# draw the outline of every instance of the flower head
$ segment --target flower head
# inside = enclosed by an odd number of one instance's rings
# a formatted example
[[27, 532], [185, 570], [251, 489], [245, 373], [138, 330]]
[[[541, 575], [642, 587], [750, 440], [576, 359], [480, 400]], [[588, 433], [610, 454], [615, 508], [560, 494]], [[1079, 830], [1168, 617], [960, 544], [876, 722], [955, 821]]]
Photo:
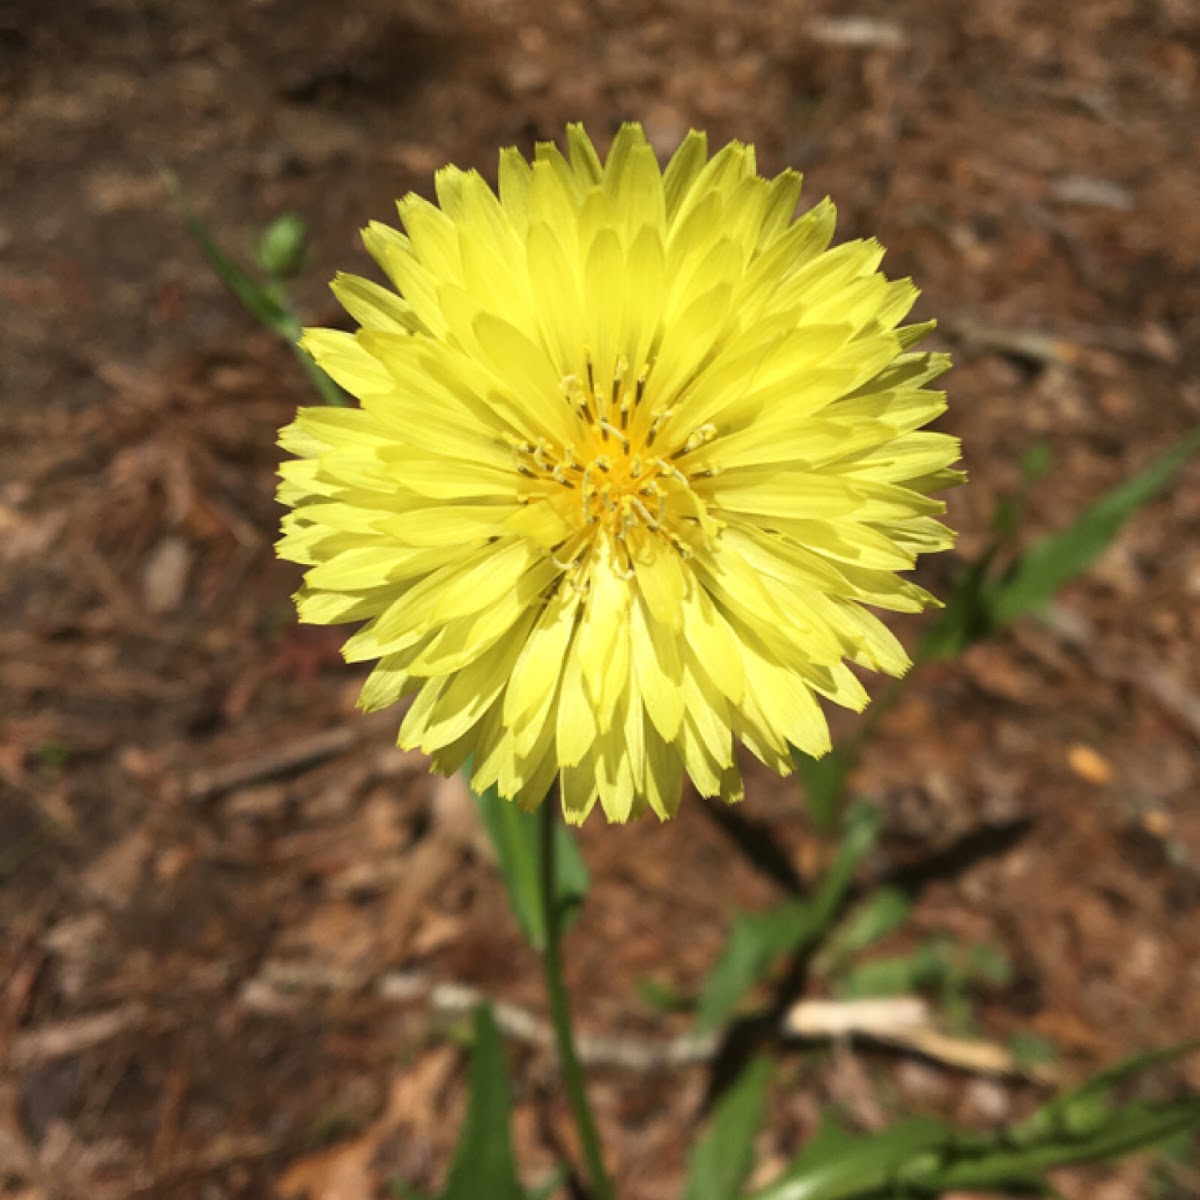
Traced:
[[662, 171], [640, 127], [623, 126], [603, 163], [579, 125], [568, 128], [568, 154], [542, 143], [530, 163], [512, 148], [501, 153], [497, 196], [479, 174], [448, 167], [436, 175], [437, 206], [412, 194], [398, 204], [406, 233], [375, 223], [363, 240], [396, 289], [342, 274], [332, 290], [361, 328], [355, 334], [309, 329], [302, 344], [362, 405], [356, 409], [305, 408], [283, 433], [282, 502], [291, 507], [279, 553], [310, 568], [296, 602], [306, 622], [366, 621], [344, 646], [349, 661], [377, 660], [359, 700], [369, 710], [412, 697], [398, 737], [449, 772], [472, 756], [474, 782], [535, 807], [559, 775], [565, 815], [579, 822], [598, 800], [609, 820], [676, 812], [685, 772], [702, 794], [740, 799], [737, 742], [782, 774], [790, 770], [789, 744], [817, 756], [830, 747], [818, 695], [859, 710], [868, 697], [847, 662], [898, 676], [910, 665], [902, 646], [865, 606], [916, 612], [932, 598], [902, 576], [919, 554], [951, 545], [931, 492], [959, 480], [955, 438], [919, 429], [944, 409], [943, 397], [924, 386], [948, 366], [945, 357], [910, 350], [929, 326], [899, 326], [918, 293], [910, 281], [887, 281], [873, 240], [830, 247], [835, 211], [827, 200], [793, 221], [801, 177], [790, 170], [769, 181], [756, 175], [753, 147], [734, 142], [709, 159], [704, 134], [691, 132]]

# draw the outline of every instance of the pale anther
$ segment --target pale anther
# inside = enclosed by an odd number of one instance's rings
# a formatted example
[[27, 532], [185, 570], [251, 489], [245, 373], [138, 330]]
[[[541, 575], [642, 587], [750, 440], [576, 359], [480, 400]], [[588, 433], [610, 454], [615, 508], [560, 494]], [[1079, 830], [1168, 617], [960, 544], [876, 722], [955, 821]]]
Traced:
[[598, 424], [602, 432], [616, 436], [622, 443], [623, 450], [627, 455], [631, 448], [630, 440], [626, 437], [622, 431], [613, 426], [605, 420], [600, 420]]
[[660, 527], [658, 521], [650, 512], [642, 501], [635, 497], [630, 498], [632, 507], [641, 515], [648, 528], [652, 531], [657, 531]]
[[679, 469], [662, 458], [654, 459], [655, 464], [663, 474], [671, 475], [686, 487], [688, 484], [688, 479]]
[[674, 414], [674, 407], [668, 407], [656, 416], [650, 427], [647, 438], [647, 446], [653, 443], [662, 425]]

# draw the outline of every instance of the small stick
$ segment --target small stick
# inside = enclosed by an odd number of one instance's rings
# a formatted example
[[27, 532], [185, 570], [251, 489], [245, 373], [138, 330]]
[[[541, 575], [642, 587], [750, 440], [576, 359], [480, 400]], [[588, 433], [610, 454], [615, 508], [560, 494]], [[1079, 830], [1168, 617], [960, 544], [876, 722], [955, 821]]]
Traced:
[[186, 786], [186, 794], [189, 800], [200, 802], [229, 791], [300, 770], [350, 750], [363, 739], [366, 728], [362, 722], [344, 724], [292, 742], [262, 754], [214, 768], [195, 771], [189, 776]]
[[14, 1038], [9, 1057], [9, 1065], [18, 1072], [87, 1051], [143, 1023], [147, 1015], [144, 1006], [134, 1002], [101, 1012], [29, 1029]]
[[[955, 1038], [934, 1028], [928, 1004], [921, 998], [908, 996], [868, 1000], [802, 1000], [791, 1008], [782, 1020], [781, 1035], [801, 1041], [841, 1040], [858, 1036], [899, 1050], [911, 1052], [958, 1069], [986, 1075], [1022, 1076], [1043, 1084], [1056, 1081], [1056, 1071], [1050, 1066], [1018, 1064], [1007, 1050], [996, 1043]], [[386, 1001], [414, 1001], [424, 999], [433, 1014], [447, 1021], [467, 1017], [480, 1003], [490, 1003], [499, 1029], [511, 1040], [546, 1050], [555, 1044], [550, 1026], [526, 1008], [492, 1000], [473, 986], [451, 983], [434, 984], [419, 974], [391, 973], [378, 980], [377, 994]], [[720, 1044], [719, 1034], [685, 1034], [663, 1039], [585, 1035], [578, 1037], [578, 1056], [588, 1066], [652, 1073], [711, 1061]]]

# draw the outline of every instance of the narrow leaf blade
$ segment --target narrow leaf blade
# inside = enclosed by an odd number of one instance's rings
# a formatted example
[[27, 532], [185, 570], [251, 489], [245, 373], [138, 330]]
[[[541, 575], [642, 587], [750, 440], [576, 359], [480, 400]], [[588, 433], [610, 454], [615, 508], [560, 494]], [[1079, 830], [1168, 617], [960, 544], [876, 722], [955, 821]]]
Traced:
[[1083, 573], [1110, 544], [1128, 518], [1164, 489], [1200, 444], [1200, 429], [1196, 429], [1135, 476], [1113, 489], [1082, 513], [1070, 527], [1037, 543], [1018, 560], [992, 599], [992, 621], [997, 627], [1027, 612], [1043, 608], [1061, 588]]
[[1194, 1043], [1144, 1053], [1101, 1073], [1043, 1107], [1031, 1118], [992, 1135], [963, 1133], [932, 1119], [913, 1119], [874, 1135], [855, 1137], [829, 1121], [776, 1182], [753, 1195], [752, 1200], [879, 1200], [883, 1196], [936, 1196], [963, 1189], [1002, 1191], [1018, 1187], [1046, 1191], [1045, 1172], [1056, 1168], [1102, 1160], [1153, 1147], [1200, 1128], [1200, 1096], [1192, 1094], [1165, 1103], [1116, 1102], [1112, 1090], [1138, 1071], [1197, 1049]]
[[1133, 1152], [1151, 1148], [1179, 1135], [1200, 1128], [1200, 1096], [1162, 1104], [1130, 1104], [1113, 1109], [1103, 1123], [1081, 1136], [1064, 1131], [1032, 1145], [1019, 1147], [996, 1145], [988, 1152], [947, 1164], [931, 1177], [938, 1189], [951, 1190], [962, 1188], [1000, 1188], [1028, 1178], [1037, 1178], [1046, 1171], [1080, 1163], [1102, 1161]]
[[911, 894], [900, 888], [883, 886], [854, 908], [840, 924], [827, 943], [827, 953], [833, 962], [843, 961], [859, 953], [902, 926], [910, 916], [913, 906]]
[[932, 1118], [914, 1118], [871, 1136], [852, 1136], [828, 1120], [817, 1136], [797, 1157], [778, 1181], [753, 1195], [752, 1200], [857, 1200], [876, 1196], [903, 1183], [914, 1166], [930, 1162], [930, 1155], [937, 1155], [952, 1135], [942, 1123]]
[[[500, 796], [494, 787], [481, 794], [472, 793], [497, 856], [498, 865], [505, 882], [512, 910], [528, 942], [538, 952], [544, 947], [546, 934], [541, 904], [538, 814], [521, 809], [517, 804]], [[557, 869], [556, 878], [556, 900], [564, 930], [576, 919], [590, 883], [588, 872], [574, 836], [561, 821], [555, 823]]]
[[474, 1044], [470, 1068], [468, 1113], [455, 1151], [448, 1181], [440, 1200], [477, 1200], [483, 1196], [504, 1200], [524, 1200], [524, 1192], [518, 1180], [509, 1124], [511, 1100], [501, 1037], [490, 1008], [482, 1005], [476, 1012], [474, 1027]]
[[1079, 1128], [1088, 1113], [1102, 1115], [1108, 1111], [1108, 1093], [1148, 1068], [1164, 1064], [1200, 1051], [1200, 1038], [1195, 1040], [1139, 1052], [1096, 1074], [1074, 1088], [1050, 1100], [1013, 1129], [1013, 1137], [1022, 1142], [1035, 1140], [1061, 1128]]
[[940, 613], [927, 627], [919, 645], [917, 662], [933, 662], [955, 658], [971, 645], [988, 637], [994, 630], [994, 619], [992, 593], [995, 584], [990, 575], [992, 565], [1001, 546], [997, 540], [977, 561], [972, 563], [960, 574]]
[[683, 1200], [733, 1200], [753, 1168], [754, 1140], [762, 1124], [771, 1072], [770, 1060], [761, 1057], [751, 1062], [720, 1102], [710, 1128], [689, 1156], [689, 1172]]
[[792, 746], [791, 756], [801, 781], [811, 816], [817, 828], [823, 832], [830, 832], [835, 827], [850, 768], [854, 765], [851, 756], [838, 747], [818, 759]]
[[252, 315], [264, 325], [277, 333], [284, 334], [290, 331], [295, 319], [264, 286], [259, 283], [228, 256], [217, 243], [208, 226], [190, 206], [178, 180], [172, 173], [163, 171], [163, 179], [177, 205], [189, 233], [214, 272], [226, 287]]
[[744, 995], [769, 973], [781, 956], [798, 954], [820, 940], [838, 915], [858, 863], [874, 843], [877, 833], [877, 817], [869, 806], [861, 805], [852, 812], [836, 856], [813, 899], [791, 898], [761, 913], [741, 915], [736, 919], [719, 960], [706, 982], [698, 1006], [697, 1025], [701, 1032], [712, 1030], [724, 1022]]

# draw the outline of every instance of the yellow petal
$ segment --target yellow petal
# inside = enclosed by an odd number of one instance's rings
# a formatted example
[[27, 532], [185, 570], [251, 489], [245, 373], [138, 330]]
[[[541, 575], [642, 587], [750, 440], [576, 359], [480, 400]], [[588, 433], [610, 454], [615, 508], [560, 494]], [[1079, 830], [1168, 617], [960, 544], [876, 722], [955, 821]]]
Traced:
[[378, 361], [363, 349], [353, 334], [323, 329], [306, 329], [299, 344], [338, 384], [355, 396], [364, 396], [390, 392], [395, 388], [388, 372]]
[[411, 333], [422, 327], [410, 305], [394, 292], [359, 276], [339, 272], [331, 285], [331, 290], [347, 312], [365, 328], [379, 329], [400, 333]]
[[678, 733], [684, 710], [684, 700], [682, 688], [683, 669], [679, 642], [675, 633], [648, 616], [643, 601], [631, 604], [629, 630], [633, 670], [647, 713], [661, 737], [669, 743]]
[[542, 611], [516, 663], [505, 694], [504, 717], [506, 722], [514, 726], [519, 725], [542, 706], [557, 686], [568, 645], [575, 630], [581, 596], [568, 586], [560, 586]]

